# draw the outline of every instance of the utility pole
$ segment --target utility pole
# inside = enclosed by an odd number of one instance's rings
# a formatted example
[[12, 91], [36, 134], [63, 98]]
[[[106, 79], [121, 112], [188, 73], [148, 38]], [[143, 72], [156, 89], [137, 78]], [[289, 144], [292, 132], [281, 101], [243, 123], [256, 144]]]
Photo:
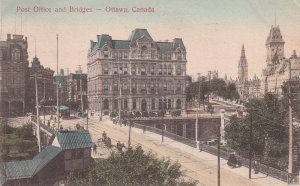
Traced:
[[57, 85], [56, 83], [57, 93], [57, 123], [58, 121], [57, 129], [59, 129], [59, 121], [60, 123], [59, 114], [59, 86], [60, 78], [58, 68], [58, 33], [56, 38], [57, 40], [57, 83], [56, 81]]
[[131, 128], [132, 124], [131, 117], [131, 112], [129, 115], [129, 130], [128, 143], [128, 149], [131, 145]]
[[288, 105], [289, 123], [289, 143], [288, 148], [289, 146], [288, 166], [288, 183], [291, 183], [292, 179], [291, 179], [293, 171], [293, 127], [292, 110], [291, 93], [291, 62], [289, 59], [289, 73], [288, 90]]
[[220, 186], [220, 139], [221, 133], [220, 135], [221, 130], [219, 129], [221, 129], [221, 125], [218, 125], [218, 186]]
[[251, 179], [252, 162], [252, 148], [253, 132], [253, 111], [251, 107], [250, 114], [250, 133], [249, 148], [249, 179]]
[[41, 152], [41, 143], [40, 134], [40, 130], [39, 115], [39, 108], [38, 93], [37, 80], [37, 76], [35, 73], [35, 83], [36, 99], [36, 113], [37, 111], [36, 116], [37, 130], [38, 144], [39, 148], [39, 152]]
[[195, 133], [196, 147], [198, 151], [199, 148], [198, 133], [198, 111], [200, 108], [200, 90], [201, 84], [200, 77], [200, 73], [198, 73], [199, 82], [198, 93], [198, 105], [196, 105], [196, 118], [195, 129]]
[[81, 99], [80, 97], [81, 101], [81, 104], [82, 116], [84, 111], [83, 105], [83, 101], [82, 88], [82, 75], [81, 66], [79, 66], [80, 78], [80, 91]]
[[43, 79], [44, 81], [44, 92], [43, 103], [44, 101], [43, 108], [44, 122], [44, 125], [46, 125], [45, 116], [45, 78]]

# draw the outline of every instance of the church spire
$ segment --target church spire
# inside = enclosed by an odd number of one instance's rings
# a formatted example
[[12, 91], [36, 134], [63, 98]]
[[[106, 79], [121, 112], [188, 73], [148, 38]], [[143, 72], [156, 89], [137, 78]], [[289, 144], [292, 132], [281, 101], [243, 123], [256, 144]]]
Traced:
[[245, 49], [244, 44], [242, 46], [240, 59], [239, 62], [239, 66], [247, 66], [247, 62], [245, 53]]

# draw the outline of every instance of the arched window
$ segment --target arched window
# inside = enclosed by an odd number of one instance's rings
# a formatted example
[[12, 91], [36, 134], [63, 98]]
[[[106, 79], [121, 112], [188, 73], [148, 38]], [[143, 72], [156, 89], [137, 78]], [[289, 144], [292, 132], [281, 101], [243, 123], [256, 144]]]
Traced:
[[131, 67], [131, 73], [132, 75], [136, 75], [136, 67], [137, 66], [133, 65]]
[[176, 109], [181, 109], [181, 100], [179, 99], [177, 99], [176, 104]]
[[164, 64], [163, 67], [163, 75], [167, 75], [167, 64]]
[[160, 63], [158, 66], [158, 74], [161, 75], [162, 75], [162, 65]]
[[168, 75], [172, 75], [172, 65], [170, 63], [168, 66]]
[[176, 68], [176, 75], [181, 75], [181, 65], [177, 65]]
[[141, 75], [146, 75], [146, 69], [145, 65], [142, 65], [141, 68]]

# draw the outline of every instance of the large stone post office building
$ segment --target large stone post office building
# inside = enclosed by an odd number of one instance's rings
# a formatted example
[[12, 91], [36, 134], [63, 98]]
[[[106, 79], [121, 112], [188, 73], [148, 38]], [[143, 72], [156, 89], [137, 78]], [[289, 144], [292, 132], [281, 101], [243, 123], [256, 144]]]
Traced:
[[88, 74], [88, 93], [89, 111], [96, 115], [102, 113], [107, 114], [111, 112], [119, 111], [119, 109], [126, 111], [158, 111], [163, 109], [164, 111], [181, 110], [185, 110], [186, 69], [186, 50], [184, 45], [182, 39], [176, 38], [171, 41], [154, 41], [146, 29], [135, 29], [131, 34], [128, 40], [113, 40], [111, 36], [105, 34], [97, 35], [97, 41], [91, 41], [88, 56], [87, 72]]

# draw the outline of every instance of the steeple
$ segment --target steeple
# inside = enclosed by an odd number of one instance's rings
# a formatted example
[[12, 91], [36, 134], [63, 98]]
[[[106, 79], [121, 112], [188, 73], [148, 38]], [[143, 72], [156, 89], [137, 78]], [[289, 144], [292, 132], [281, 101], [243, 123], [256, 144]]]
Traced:
[[239, 59], [238, 70], [238, 77], [239, 81], [243, 82], [248, 80], [248, 65], [245, 53], [245, 49], [244, 44], [242, 46], [240, 60]]
[[247, 62], [245, 53], [245, 49], [244, 44], [242, 46], [240, 59], [239, 62], [239, 66], [247, 66], [248, 65]]

